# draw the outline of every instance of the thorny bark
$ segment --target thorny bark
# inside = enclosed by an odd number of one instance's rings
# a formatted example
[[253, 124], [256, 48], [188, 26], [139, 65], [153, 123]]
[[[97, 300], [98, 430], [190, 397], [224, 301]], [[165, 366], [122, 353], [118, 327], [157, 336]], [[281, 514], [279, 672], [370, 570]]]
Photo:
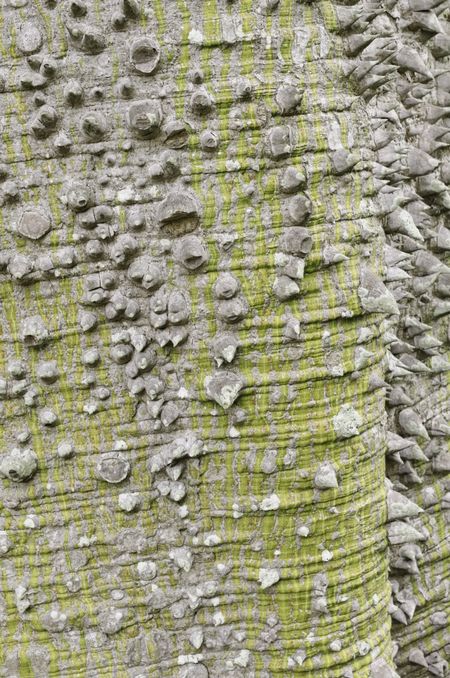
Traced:
[[2, 395], [0, 676], [259, 677], [299, 675], [338, 678], [448, 675], [449, 547], [444, 516], [449, 509], [447, 395], [449, 206], [448, 113], [450, 103], [448, 7], [437, 0], [362, 1], [354, 4], [284, 0], [173, 0], [54, 1], [7, 0], [1, 14], [1, 342]]

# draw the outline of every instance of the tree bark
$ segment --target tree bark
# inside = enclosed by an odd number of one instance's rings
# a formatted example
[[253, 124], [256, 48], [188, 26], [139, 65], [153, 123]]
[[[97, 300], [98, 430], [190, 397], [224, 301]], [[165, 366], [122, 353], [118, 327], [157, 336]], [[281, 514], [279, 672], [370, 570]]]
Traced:
[[437, 2], [338, 4], [334, 1], [252, 0], [72, 2], [9, 0], [0, 15], [2, 145], [0, 231], [2, 450], [0, 458], [1, 676], [240, 678], [301, 675], [328, 678], [385, 678], [448, 675], [449, 551], [446, 517], [449, 508], [448, 395], [448, 191], [448, 9]]

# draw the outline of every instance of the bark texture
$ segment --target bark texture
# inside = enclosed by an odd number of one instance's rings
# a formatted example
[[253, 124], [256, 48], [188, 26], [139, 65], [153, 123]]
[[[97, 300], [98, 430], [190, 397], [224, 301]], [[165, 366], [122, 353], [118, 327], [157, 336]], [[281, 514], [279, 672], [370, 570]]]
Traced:
[[424, 0], [408, 0], [408, 2], [365, 3], [337, 8], [349, 62], [343, 68], [356, 77], [359, 93], [366, 101], [373, 131], [374, 162], [372, 168], [386, 238], [384, 279], [399, 305], [400, 315], [393, 319], [385, 336], [388, 391], [387, 472], [388, 535], [392, 598], [390, 609], [398, 670], [402, 676], [448, 676], [449, 639], [449, 577], [450, 569], [448, 521], [450, 457], [448, 447], [448, 405], [449, 281], [448, 255], [450, 244], [448, 224], [450, 167], [448, 159], [450, 94], [448, 3]]
[[449, 482], [447, 361], [449, 274], [448, 112], [450, 105], [448, 7], [432, 0], [344, 4], [287, 0], [114, 0], [110, 2], [8, 0], [0, 12], [1, 209], [0, 214], [1, 375], [0, 536], [0, 676], [240, 678], [300, 675], [322, 678], [378, 678], [446, 676], [449, 650]]

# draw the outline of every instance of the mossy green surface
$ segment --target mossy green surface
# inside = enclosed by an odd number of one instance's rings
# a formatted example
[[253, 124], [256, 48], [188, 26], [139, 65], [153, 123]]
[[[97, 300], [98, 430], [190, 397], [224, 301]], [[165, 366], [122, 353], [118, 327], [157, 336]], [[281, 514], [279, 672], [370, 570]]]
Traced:
[[[354, 92], [338, 66], [342, 47], [332, 32], [336, 24], [332, 2], [305, 4], [282, 0], [275, 14], [263, 14], [258, 3], [247, 0], [229, 8], [218, 2], [157, 2], [151, 5], [142, 26], [176, 57], [169, 73], [163, 60], [157, 83], [170, 79], [169, 102], [177, 118], [188, 117], [193, 65], [202, 67], [204, 83], [216, 102], [211, 119], [196, 122], [183, 169], [203, 207], [201, 230], [211, 257], [203, 273], [173, 277], [189, 292], [191, 305], [190, 339], [174, 349], [158, 348], [159, 366], [172, 364], [170, 393], [183, 384], [189, 394], [173, 430], [191, 428], [206, 446], [203, 456], [187, 462], [185, 473], [187, 520], [180, 519], [177, 505], [158, 493], [147, 463], [160, 443], [157, 434], [138, 425], [136, 399], [128, 392], [126, 378], [110, 365], [111, 336], [120, 327], [100, 316], [98, 330], [82, 335], [78, 322], [79, 302], [90, 263], [84, 260], [52, 281], [22, 286], [3, 275], [0, 280], [2, 341], [0, 354], [2, 375], [13, 357], [24, 359], [30, 383], [35, 383], [38, 360], [56, 360], [61, 375], [56, 384], [39, 389], [39, 410], [27, 407], [19, 396], [2, 402], [2, 449], [12, 445], [19, 430], [28, 426], [40, 473], [20, 488], [3, 479], [5, 497], [0, 524], [14, 544], [2, 557], [0, 675], [43, 678], [47, 676], [176, 676], [179, 657], [195, 653], [186, 636], [192, 625], [203, 625], [210, 644], [199, 650], [212, 678], [228, 675], [226, 666], [243, 648], [251, 651], [248, 668], [232, 668], [238, 676], [305, 676], [341, 678], [345, 667], [352, 668], [354, 678], [370, 678], [373, 658], [381, 655], [391, 664], [388, 567], [385, 525], [385, 412], [382, 391], [369, 391], [369, 375], [383, 372], [382, 316], [363, 313], [357, 293], [362, 262], [381, 271], [382, 228], [369, 199], [373, 191], [368, 177], [356, 169], [343, 179], [330, 172], [330, 127], [338, 128], [341, 146], [362, 149], [369, 144], [369, 127], [362, 108], [352, 107]], [[2, 207], [1, 243], [31, 256], [72, 243], [82, 252], [74, 237], [74, 225], [59, 197], [72, 174], [95, 183], [104, 160], [78, 157], [78, 120], [72, 120], [75, 145], [67, 160], [54, 157], [51, 141], [29, 141], [24, 127], [28, 112], [21, 96], [1, 95], [8, 119], [2, 134], [3, 153], [21, 181], [31, 169], [43, 172], [35, 192], [51, 213], [53, 230], [43, 243], [20, 242], [12, 231], [15, 207]], [[313, 212], [308, 225], [313, 241], [299, 298], [283, 303], [274, 296], [275, 254], [284, 225], [283, 211], [287, 198], [280, 190], [280, 173], [287, 164], [305, 168]], [[229, 269], [238, 279], [250, 311], [234, 329], [241, 345], [232, 368], [244, 376], [246, 387], [233, 408], [226, 412], [207, 399], [203, 380], [215, 370], [209, 344], [221, 326], [212, 290], [217, 272]], [[126, 483], [117, 487], [100, 482], [93, 471], [101, 453], [113, 450], [118, 440], [125, 440], [132, 471]], [[85, 408], [92, 396], [82, 381], [89, 371], [81, 362], [84, 350], [97, 346], [102, 359], [95, 371], [97, 383], [109, 389], [112, 396], [91, 416]], [[273, 125], [290, 125], [297, 138], [290, 158], [275, 162], [267, 156], [267, 134]], [[284, 77], [293, 79], [304, 92], [298, 112], [286, 118], [278, 112], [273, 95]], [[43, 317], [51, 337], [43, 350], [24, 347], [20, 328], [27, 315]], [[332, 420], [344, 404], [350, 404], [363, 418], [359, 436], [338, 440]], [[168, 596], [162, 609], [153, 600], [152, 584], [143, 584], [136, 576], [136, 562], [150, 558], [158, 562], [158, 585]], [[118, 106], [113, 83], [125, 73], [125, 57], [112, 40], [108, 48], [113, 65], [104, 77], [107, 105]], [[63, 16], [34, 2], [45, 23], [48, 47], [64, 44]], [[217, 581], [217, 595], [204, 596], [177, 618], [172, 603], [209, 580]], [[126, 611], [127, 621], [115, 635], [104, 634], [98, 626], [101, 612], [109, 606]], [[316, 469], [324, 459], [335, 465], [339, 488], [319, 491], [312, 485]], [[355, 375], [355, 347], [362, 327], [371, 328], [373, 337], [363, 346], [374, 354], [368, 366]], [[195, 558], [188, 577], [175, 568], [168, 554], [172, 546], [188, 545]], [[140, 492], [142, 509], [129, 515], [118, 511], [118, 494], [125, 491]], [[63, 633], [46, 631], [42, 615], [57, 607], [68, 616]], [[314, 612], [314, 580], [320, 572], [327, 578], [326, 613]], [[235, 103], [235, 80], [242, 76], [254, 79], [253, 101]], [[219, 133], [220, 144], [216, 155], [201, 151], [199, 133], [208, 127]], [[287, 313], [301, 321], [301, 339], [290, 343], [283, 334]], [[52, 430], [41, 427], [37, 413], [44, 404], [57, 414], [60, 424]], [[281, 579], [268, 589], [260, 589], [259, 569], [277, 567]], [[322, 253], [326, 243], [347, 254], [341, 263], [325, 266]], [[14, 592], [18, 585], [26, 586], [31, 607], [19, 613]], [[240, 29], [235, 43], [224, 42], [224, 18], [228, 16]], [[60, 460], [55, 449], [64, 438], [74, 441], [75, 455]], [[260, 503], [274, 493], [280, 499], [279, 509], [263, 511]], [[57, 103], [62, 106], [64, 62], [54, 87]], [[369, 222], [377, 235], [372, 242], [362, 242], [361, 225]], [[111, 151], [129, 132], [117, 127], [108, 142]], [[2, 49], [17, 59], [13, 28]], [[218, 246], [224, 232], [236, 238], [229, 252]], [[136, 142], [137, 148], [123, 155], [123, 164], [132, 163], [134, 150], [146, 151], [145, 142]], [[33, 530], [23, 525], [27, 515], [37, 515], [39, 526]], [[267, 453], [276, 450], [273, 472], [265, 471]], [[79, 577], [79, 590], [68, 590], [67, 577]], [[189, 39], [193, 28], [202, 32], [201, 46]], [[92, 21], [104, 16], [100, 2], [93, 7]], [[219, 543], [206, 547], [204, 537], [214, 533]], [[173, 543], [162, 532], [173, 528], [179, 531]], [[139, 242], [142, 252], [153, 243], [142, 236]], [[220, 630], [228, 629], [227, 642], [221, 645]], [[329, 649], [334, 640], [341, 640], [341, 650]], [[120, 546], [127, 532], [137, 535]], [[152, 89], [144, 78], [138, 86]]]

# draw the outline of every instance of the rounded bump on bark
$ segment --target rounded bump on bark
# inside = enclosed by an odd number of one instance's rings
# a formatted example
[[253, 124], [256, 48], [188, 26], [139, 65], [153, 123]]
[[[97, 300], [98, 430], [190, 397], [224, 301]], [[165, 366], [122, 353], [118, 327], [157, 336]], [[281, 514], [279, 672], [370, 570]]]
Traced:
[[69, 8], [70, 12], [74, 18], [81, 18], [87, 14], [87, 7], [86, 3], [82, 0], [72, 0], [69, 4]]
[[195, 90], [191, 96], [190, 103], [190, 107], [195, 114], [201, 115], [205, 115], [211, 112], [214, 106], [214, 102], [213, 98], [205, 87], [202, 86]]
[[281, 252], [275, 252], [275, 264], [277, 268], [277, 274], [287, 276], [292, 279], [297, 281], [303, 279], [305, 264], [304, 259], [285, 254]]
[[278, 7], [280, 0], [261, 0], [261, 4], [262, 10], [268, 12], [272, 12]]
[[121, 510], [126, 513], [131, 513], [135, 511], [140, 507], [141, 503], [141, 496], [137, 493], [120, 493], [118, 499], [118, 505]]
[[285, 322], [283, 330], [283, 335], [287, 341], [299, 341], [301, 337], [301, 325], [298, 319], [294, 317], [289, 317]]
[[359, 435], [359, 428], [363, 425], [363, 420], [360, 414], [349, 404], [344, 404], [340, 409], [338, 413], [333, 418], [333, 427], [338, 439], [343, 439]]
[[48, 360], [46, 361], [41, 361], [37, 366], [36, 373], [39, 379], [45, 383], [50, 384], [55, 382], [59, 378], [60, 374], [56, 360]]
[[49, 427], [55, 426], [59, 423], [59, 419], [57, 414], [49, 408], [43, 408], [38, 415], [39, 423], [44, 426]]
[[29, 448], [22, 450], [18, 448], [14, 448], [8, 453], [0, 458], [0, 473], [5, 477], [15, 482], [24, 482], [30, 480], [35, 474], [38, 468], [38, 460], [34, 451]]
[[93, 142], [99, 141], [105, 137], [109, 131], [108, 123], [105, 117], [102, 113], [93, 111], [83, 116], [80, 123], [80, 129], [88, 141]]
[[202, 150], [209, 152], [213, 152], [218, 148], [219, 144], [219, 134], [211, 130], [206, 130], [201, 133], [199, 140]]
[[43, 38], [40, 28], [34, 21], [25, 21], [20, 28], [16, 40], [17, 47], [23, 54], [28, 55], [38, 52], [42, 48]]
[[9, 361], [7, 366], [8, 374], [14, 379], [20, 379], [24, 378], [26, 374], [26, 370], [25, 363], [21, 360], [13, 360]]
[[204, 384], [207, 396], [221, 406], [225, 410], [229, 409], [238, 397], [245, 385], [243, 377], [230, 371], [221, 371], [205, 377]]
[[213, 290], [214, 296], [218, 299], [230, 299], [236, 295], [239, 292], [240, 286], [239, 280], [229, 272], [220, 273], [213, 286]]
[[150, 581], [154, 579], [157, 575], [157, 568], [156, 563], [150, 560], [144, 561], [139, 561], [136, 567], [137, 573], [139, 578], [144, 581]]
[[160, 61], [160, 49], [159, 45], [155, 39], [147, 37], [141, 37], [132, 42], [130, 49], [130, 60], [135, 71], [142, 75], [150, 75], [155, 72]]
[[72, 268], [76, 265], [77, 261], [77, 254], [75, 248], [71, 246], [65, 246], [67, 247], [58, 248], [55, 253], [54, 256], [55, 265], [68, 269]]
[[169, 558], [174, 562], [177, 567], [187, 573], [191, 570], [193, 563], [193, 555], [191, 551], [188, 547], [183, 546], [174, 548], [169, 551]]
[[128, 616], [127, 611], [123, 609], [119, 609], [112, 607], [100, 612], [98, 620], [100, 629], [108, 636], [118, 633], [123, 627]]
[[20, 192], [18, 184], [15, 181], [9, 180], [3, 184], [2, 197], [6, 203], [10, 203], [17, 202], [20, 196]]
[[330, 489], [334, 489], [338, 488], [338, 482], [335, 469], [331, 462], [326, 461], [320, 464], [317, 469], [314, 478], [314, 486], [321, 490]]
[[123, 11], [117, 10], [111, 14], [111, 26], [113, 30], [118, 31], [122, 31], [126, 29], [127, 25], [127, 18]]
[[217, 316], [223, 321], [229, 324], [233, 324], [238, 322], [244, 318], [248, 313], [248, 305], [243, 298], [234, 298], [230, 299], [221, 299], [217, 305]]
[[431, 652], [427, 657], [427, 664], [428, 670], [432, 675], [436, 675], [440, 678], [445, 678], [448, 674], [448, 664], [447, 660], [443, 658], [439, 652]]
[[127, 215], [126, 221], [129, 228], [135, 231], [142, 230], [146, 225], [146, 218], [144, 210], [140, 206], [136, 206], [131, 208]]
[[33, 262], [29, 257], [20, 254], [16, 254], [11, 257], [8, 263], [7, 269], [12, 278], [19, 282], [23, 282], [24, 284], [28, 282], [28, 276], [35, 270], [35, 266]]
[[65, 459], [72, 457], [74, 453], [74, 446], [71, 440], [62, 440], [58, 445], [57, 449], [57, 453], [60, 458]]
[[89, 348], [81, 354], [81, 362], [85, 365], [89, 367], [95, 367], [100, 361], [100, 353], [98, 348], [92, 347], [94, 348]]
[[130, 235], [125, 233], [118, 236], [110, 251], [110, 256], [112, 260], [116, 265], [121, 267], [125, 266], [138, 250], [138, 242]]
[[127, 297], [126, 297], [117, 289], [111, 296], [107, 305], [105, 309], [105, 314], [109, 309], [113, 317], [118, 317], [125, 311], [128, 301]]
[[162, 328], [167, 324], [168, 320], [167, 316], [168, 294], [166, 288], [161, 286], [151, 298], [149, 304], [150, 312], [150, 318], [152, 326], [156, 328]]
[[47, 56], [42, 59], [39, 69], [40, 74], [46, 79], [52, 79], [56, 75], [58, 68], [57, 62], [51, 56]]
[[102, 480], [110, 484], [118, 484], [124, 481], [128, 477], [130, 470], [130, 464], [126, 458], [119, 453], [108, 453], [103, 455], [102, 455], [96, 466], [96, 475]]
[[167, 306], [168, 320], [169, 322], [175, 325], [180, 325], [188, 322], [190, 315], [190, 306], [189, 299], [186, 293], [180, 290], [175, 290], [169, 294]]
[[134, 282], [138, 284], [146, 290], [151, 291], [158, 289], [162, 285], [165, 280], [165, 271], [163, 262], [158, 262], [145, 255], [143, 255], [135, 259], [129, 267], [127, 273], [128, 277]]
[[300, 226], [309, 220], [312, 210], [312, 204], [310, 198], [305, 194], [301, 194], [290, 199], [288, 203], [287, 210], [289, 221], [296, 226]]
[[196, 229], [199, 224], [201, 212], [200, 204], [195, 196], [189, 192], [171, 191], [160, 203], [157, 210], [157, 220], [163, 230], [174, 236], [184, 235]]
[[152, 347], [147, 347], [144, 351], [136, 352], [131, 363], [127, 364], [126, 372], [127, 376], [134, 378], [142, 374], [151, 370], [156, 365], [157, 359], [156, 351]]
[[284, 229], [279, 241], [279, 247], [284, 253], [301, 257], [304, 257], [308, 255], [312, 248], [313, 242], [309, 231], [305, 228], [301, 226], [292, 226]]
[[129, 99], [133, 96], [135, 89], [133, 81], [128, 76], [124, 76], [117, 81], [116, 86], [116, 91], [119, 96], [123, 99]]
[[282, 173], [280, 177], [280, 187], [281, 191], [287, 194], [290, 194], [295, 192], [301, 188], [306, 184], [306, 177], [303, 169], [293, 166], [288, 166]]
[[29, 123], [30, 132], [38, 139], [44, 139], [51, 135], [55, 131], [58, 120], [58, 115], [55, 108], [44, 103], [38, 110]]
[[266, 589], [272, 586], [277, 583], [280, 579], [280, 573], [278, 569], [274, 568], [260, 568], [258, 575], [258, 581], [262, 590]]
[[76, 106], [81, 104], [84, 98], [84, 92], [83, 88], [81, 84], [78, 80], [72, 79], [65, 84], [63, 92], [63, 95], [65, 103], [72, 107]]
[[67, 615], [58, 609], [53, 608], [52, 610], [44, 614], [40, 617], [40, 621], [43, 628], [47, 631], [51, 633], [59, 633], [63, 632], [66, 628], [68, 623], [68, 619]]
[[100, 29], [86, 23], [76, 23], [66, 22], [66, 28], [72, 43], [75, 47], [88, 54], [98, 54], [106, 48], [107, 41], [105, 36]]
[[21, 337], [24, 344], [29, 347], [39, 347], [46, 343], [49, 338], [49, 332], [44, 322], [40, 316], [32, 316], [24, 320], [22, 327]]
[[235, 87], [235, 96], [237, 100], [246, 101], [250, 100], [253, 95], [253, 85], [250, 79], [243, 77], [237, 79]]
[[0, 530], [0, 555], [4, 555], [11, 549], [13, 545], [7, 533], [7, 532], [2, 530], [1, 532]]
[[190, 72], [189, 77], [189, 78], [193, 84], [201, 84], [204, 80], [204, 73], [202, 69], [198, 67], [196, 67]]
[[87, 332], [93, 329], [95, 329], [98, 323], [98, 319], [96, 315], [92, 312], [80, 310], [78, 314], [78, 321], [83, 332]]
[[162, 407], [160, 413], [160, 419], [165, 428], [169, 427], [180, 417], [180, 412], [178, 407], [175, 402], [166, 402]]
[[146, 380], [145, 385], [145, 389], [146, 393], [150, 400], [154, 400], [164, 393], [165, 385], [163, 381], [158, 377], [151, 377]]
[[26, 209], [21, 216], [17, 228], [17, 232], [22, 236], [32, 240], [37, 240], [41, 238], [49, 232], [51, 228], [51, 222], [48, 215], [34, 209]]
[[123, 329], [123, 330], [114, 333], [111, 337], [111, 342], [113, 345], [122, 344], [120, 343], [129, 344], [131, 343], [131, 337], [130, 333], [127, 329]]
[[111, 348], [110, 355], [112, 360], [117, 364], [124, 364], [128, 363], [131, 359], [133, 355], [133, 348], [127, 344], [123, 343], [119, 343]]
[[89, 185], [81, 182], [74, 182], [69, 185], [66, 197], [68, 208], [74, 212], [82, 212], [88, 209], [92, 203], [93, 199], [92, 191]]
[[180, 174], [180, 165], [178, 155], [171, 150], [164, 150], [160, 156], [159, 161], [162, 168], [163, 173], [163, 177], [167, 180], [173, 179]]
[[32, 408], [36, 407], [38, 402], [38, 396], [39, 394], [36, 388], [37, 387], [31, 386], [24, 395], [24, 402], [27, 407]]
[[189, 136], [191, 129], [189, 125], [183, 120], [174, 119], [166, 122], [163, 126], [164, 143], [170, 148], [178, 150], [186, 146], [189, 140]]
[[97, 261], [105, 257], [105, 252], [104, 248], [102, 244], [99, 240], [95, 239], [87, 242], [85, 247], [85, 251], [87, 258], [93, 261]]
[[72, 146], [73, 142], [71, 138], [65, 131], [61, 130], [56, 136], [53, 142], [54, 147], [57, 152], [61, 154], [65, 154], [69, 152]]
[[276, 297], [282, 301], [287, 301], [296, 297], [300, 294], [300, 289], [297, 283], [286, 275], [280, 275], [275, 278], [273, 285], [273, 291]]
[[121, 0], [120, 6], [123, 13], [130, 19], [138, 19], [141, 14], [140, 8], [138, 0]]
[[208, 252], [201, 240], [196, 235], [185, 235], [174, 245], [174, 256], [176, 260], [187, 269], [191, 271], [197, 270], [207, 262], [209, 258]]
[[214, 339], [212, 343], [212, 353], [218, 367], [222, 365], [224, 361], [230, 363], [234, 360], [239, 344], [238, 339], [233, 335], [229, 333], [219, 333]]
[[411, 574], [418, 574], [419, 570], [417, 562], [417, 559], [422, 559], [423, 555], [421, 550], [417, 544], [409, 543], [398, 546], [398, 551], [396, 547], [392, 548], [392, 552], [396, 555], [392, 557], [390, 563], [391, 567], [396, 570], [405, 571]]
[[269, 130], [267, 137], [267, 143], [268, 153], [271, 158], [275, 160], [279, 160], [287, 157], [294, 151], [294, 132], [290, 126], [276, 126]]
[[281, 114], [282, 115], [292, 115], [301, 102], [303, 93], [298, 87], [291, 84], [284, 84], [278, 87], [275, 97], [275, 100]]
[[131, 103], [126, 115], [126, 121], [129, 128], [137, 137], [146, 139], [151, 138], [158, 133], [162, 122], [162, 112], [159, 104], [151, 100], [142, 100]]

